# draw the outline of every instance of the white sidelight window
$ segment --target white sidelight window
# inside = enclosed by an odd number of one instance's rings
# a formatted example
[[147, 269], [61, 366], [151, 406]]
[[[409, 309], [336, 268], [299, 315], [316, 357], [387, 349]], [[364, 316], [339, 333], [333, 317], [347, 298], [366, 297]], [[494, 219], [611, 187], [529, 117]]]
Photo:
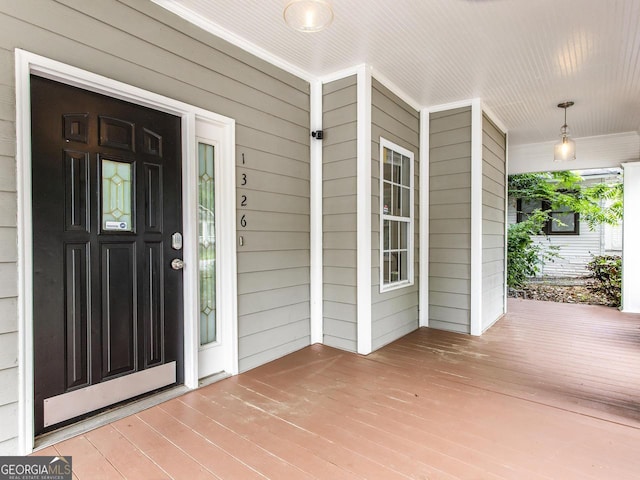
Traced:
[[380, 288], [381, 292], [412, 285], [414, 281], [413, 267], [414, 261], [414, 157], [413, 153], [383, 138], [380, 138]]

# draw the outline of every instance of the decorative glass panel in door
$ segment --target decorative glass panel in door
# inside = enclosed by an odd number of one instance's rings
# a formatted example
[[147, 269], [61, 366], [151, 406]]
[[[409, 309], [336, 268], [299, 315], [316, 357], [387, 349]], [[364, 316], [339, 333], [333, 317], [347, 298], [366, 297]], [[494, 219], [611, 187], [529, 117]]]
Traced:
[[133, 165], [130, 163], [109, 160], [101, 158], [102, 194], [102, 227], [103, 231], [125, 231], [129, 232], [133, 231], [132, 215], [133, 179]]
[[198, 216], [199, 256], [200, 342], [201, 346], [215, 342], [217, 338], [216, 317], [216, 269], [215, 264], [216, 254], [215, 231], [215, 181], [214, 168], [215, 150], [214, 146], [198, 142], [198, 158], [199, 162], [198, 181]]

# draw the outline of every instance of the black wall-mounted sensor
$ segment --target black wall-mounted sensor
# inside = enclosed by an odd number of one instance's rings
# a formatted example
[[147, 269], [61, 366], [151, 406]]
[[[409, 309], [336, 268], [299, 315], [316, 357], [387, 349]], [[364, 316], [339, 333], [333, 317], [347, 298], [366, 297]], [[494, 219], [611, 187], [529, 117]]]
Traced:
[[322, 140], [323, 138], [323, 131], [321, 130], [316, 130], [318, 131], [313, 131], [311, 132], [311, 136], [318, 140]]

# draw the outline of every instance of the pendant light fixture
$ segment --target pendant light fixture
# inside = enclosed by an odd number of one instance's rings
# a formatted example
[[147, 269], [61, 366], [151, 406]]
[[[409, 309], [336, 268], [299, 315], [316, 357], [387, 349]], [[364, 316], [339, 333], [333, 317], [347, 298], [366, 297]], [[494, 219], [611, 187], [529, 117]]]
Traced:
[[299, 31], [308, 33], [321, 31], [330, 25], [333, 19], [333, 11], [330, 4], [323, 0], [292, 0], [286, 6], [283, 14], [286, 24], [292, 28]]
[[574, 105], [574, 101], [567, 101], [557, 105], [559, 108], [564, 108], [564, 124], [561, 128], [561, 139], [559, 143], [554, 146], [554, 161], [557, 162], [575, 160], [576, 158], [576, 146], [575, 141], [570, 138], [566, 118], [566, 109]]

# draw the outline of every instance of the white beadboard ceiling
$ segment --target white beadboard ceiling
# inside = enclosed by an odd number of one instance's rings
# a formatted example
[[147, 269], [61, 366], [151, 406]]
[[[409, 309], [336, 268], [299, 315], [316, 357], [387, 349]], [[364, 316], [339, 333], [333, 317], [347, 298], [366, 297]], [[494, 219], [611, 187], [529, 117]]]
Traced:
[[293, 31], [284, 24], [282, 14], [288, 0], [154, 0], [164, 6], [200, 18], [233, 35], [253, 44], [314, 77], [321, 77], [365, 62], [397, 86], [417, 105], [427, 107], [479, 97], [508, 130], [510, 145], [556, 141], [563, 121], [563, 112], [555, 106], [565, 100], [573, 100], [576, 105], [568, 110], [568, 122], [572, 137], [584, 137], [638, 131], [640, 127], [640, 0], [329, 0], [335, 12], [334, 23], [325, 31], [311, 34]]

